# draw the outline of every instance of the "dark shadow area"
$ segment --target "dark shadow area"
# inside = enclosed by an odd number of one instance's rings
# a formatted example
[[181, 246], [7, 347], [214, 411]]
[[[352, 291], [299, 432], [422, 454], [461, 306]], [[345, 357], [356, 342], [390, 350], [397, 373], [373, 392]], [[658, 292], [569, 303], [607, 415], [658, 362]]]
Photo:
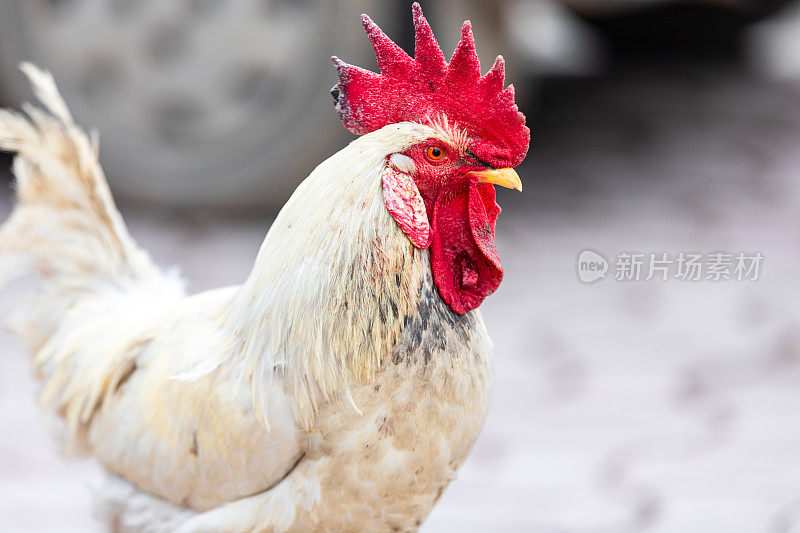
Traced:
[[[788, 84], [767, 81], [754, 76], [747, 66], [742, 37], [749, 24], [758, 18], [756, 13], [714, 7], [677, 5], [637, 11], [622, 15], [585, 17], [607, 45], [608, 67], [601, 75], [590, 78], [546, 78], [541, 81], [539, 99], [532, 104], [528, 119], [533, 135], [532, 150], [525, 164], [526, 194], [508, 200], [512, 202], [531, 202], [549, 209], [571, 209], [591, 205], [617, 204], [642, 195], [660, 195], [669, 203], [673, 188], [683, 191], [677, 198], [699, 201], [688, 190], [703, 195], [715, 195], [721, 187], [766, 200], [777, 193], [759, 181], [757, 172], [766, 162], [760, 146], [799, 127], [797, 89]], [[737, 160], [745, 171], [733, 179], [726, 165]]]
[[759, 9], [734, 9], [731, 5], [690, 3], [676, 3], [635, 10], [620, 14], [584, 14], [583, 19], [602, 35], [608, 46], [614, 63], [646, 62], [673, 63], [685, 61], [693, 62], [700, 59], [725, 61], [741, 55], [741, 33], [746, 26], [769, 14], [785, 2], [759, 2]]

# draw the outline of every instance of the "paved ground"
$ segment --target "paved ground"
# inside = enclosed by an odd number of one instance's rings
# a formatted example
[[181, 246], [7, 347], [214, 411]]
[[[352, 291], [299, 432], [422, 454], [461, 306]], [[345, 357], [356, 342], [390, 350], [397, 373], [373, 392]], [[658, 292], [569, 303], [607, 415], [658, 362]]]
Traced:
[[[492, 532], [581, 533], [587, 532], [739, 533], [800, 531], [800, 307], [797, 303], [800, 254], [800, 88], [753, 81], [741, 72], [697, 66], [649, 72], [647, 68], [582, 87], [566, 86], [547, 94], [540, 116], [532, 116], [537, 144], [523, 173], [524, 195], [499, 194], [504, 210], [498, 229], [498, 244], [506, 271], [506, 282], [482, 309], [496, 344], [497, 382], [492, 412], [475, 451], [422, 530], [429, 532]], [[89, 487], [98, 474], [91, 464], [61, 462], [39, 423], [27, 361], [12, 338], [0, 335], [0, 531], [93, 531], [89, 511]], [[269, 218], [228, 219], [169, 215], [124, 208], [134, 235], [163, 265], [180, 264], [195, 290], [241, 281], [246, 275], [268, 224]], [[612, 258], [620, 252], [759, 251], [765, 256], [760, 280], [755, 282], [603, 281], [587, 286], [576, 280], [576, 254], [588, 246]], [[24, 284], [17, 284], [0, 299], [0, 309], [7, 313]]]

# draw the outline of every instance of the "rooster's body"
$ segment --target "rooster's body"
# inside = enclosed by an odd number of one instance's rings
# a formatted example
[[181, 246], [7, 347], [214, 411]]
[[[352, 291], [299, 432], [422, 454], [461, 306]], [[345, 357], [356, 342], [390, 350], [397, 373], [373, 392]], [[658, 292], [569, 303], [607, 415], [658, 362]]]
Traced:
[[[270, 228], [251, 274], [243, 285], [187, 296], [178, 277], [159, 270], [131, 238], [115, 208], [97, 160], [96, 147], [73, 122], [49, 75], [28, 66], [26, 70], [47, 112], [27, 108], [31, 121], [4, 110], [0, 116], [0, 147], [14, 151], [19, 204], [0, 234], [0, 250], [9, 276], [32, 271], [40, 273], [44, 287], [31, 304], [16, 315], [13, 323], [33, 355], [45, 405], [66, 422], [62, 438], [68, 450], [95, 456], [109, 474], [109, 482], [99, 493], [101, 514], [114, 531], [415, 531], [467, 456], [486, 417], [491, 381], [490, 342], [475, 303], [442, 285], [442, 238], [435, 232], [451, 220], [404, 219], [406, 206], [436, 212], [425, 184], [410, 200], [404, 196], [409, 177], [421, 174], [424, 161], [416, 156], [415, 147], [432, 142], [455, 152], [472, 153], [466, 133], [445, 120], [389, 124], [366, 134], [320, 165], [297, 190]], [[475, 253], [460, 253], [462, 286], [479, 287], [492, 263], [466, 270]], [[470, 220], [491, 215], [474, 214], [475, 202], [489, 194], [477, 184], [469, 199]], [[399, 179], [399, 201], [389, 202], [393, 178]], [[493, 218], [476, 242], [494, 235]]]

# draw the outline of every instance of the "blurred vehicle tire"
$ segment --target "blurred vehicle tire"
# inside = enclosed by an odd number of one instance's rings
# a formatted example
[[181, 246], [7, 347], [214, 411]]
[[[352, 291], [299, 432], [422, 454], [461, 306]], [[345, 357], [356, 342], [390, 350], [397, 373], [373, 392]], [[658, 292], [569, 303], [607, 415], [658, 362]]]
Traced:
[[0, 0], [0, 82], [7, 100], [15, 104], [28, 95], [23, 78], [15, 68], [20, 61], [31, 61], [52, 71], [78, 121], [101, 132], [101, 157], [113, 189], [124, 197], [182, 207], [245, 208], [279, 207], [314, 166], [348, 139], [332, 109], [328, 88], [337, 80], [329, 56], [334, 53], [351, 62], [362, 62], [369, 50], [358, 24], [358, 14], [367, 9], [389, 33], [395, 17], [382, 16], [383, 4], [353, 0], [186, 0], [167, 2], [149, 0]]

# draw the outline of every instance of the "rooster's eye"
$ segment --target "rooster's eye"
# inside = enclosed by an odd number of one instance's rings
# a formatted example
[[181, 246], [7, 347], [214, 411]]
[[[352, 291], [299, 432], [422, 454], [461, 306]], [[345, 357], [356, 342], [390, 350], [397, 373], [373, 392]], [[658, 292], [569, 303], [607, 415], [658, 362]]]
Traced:
[[427, 148], [426, 154], [429, 160], [434, 161], [440, 161], [444, 156], [444, 151], [437, 146], [432, 146]]

